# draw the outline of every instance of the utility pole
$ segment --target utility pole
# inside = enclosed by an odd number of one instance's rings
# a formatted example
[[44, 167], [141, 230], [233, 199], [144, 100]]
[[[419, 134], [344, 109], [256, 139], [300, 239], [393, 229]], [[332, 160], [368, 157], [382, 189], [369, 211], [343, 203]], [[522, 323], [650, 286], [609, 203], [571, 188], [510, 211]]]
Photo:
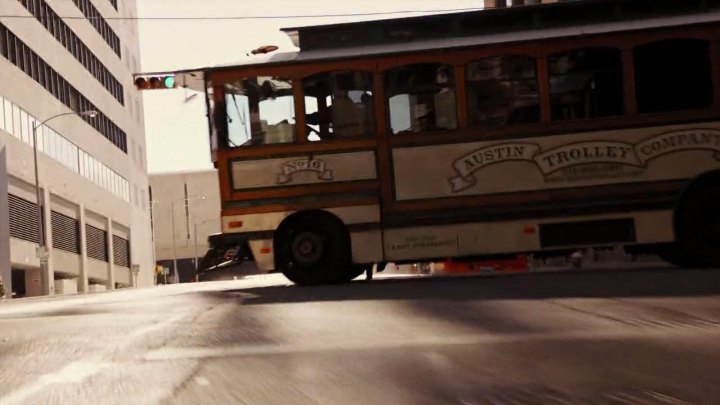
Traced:
[[198, 268], [198, 249], [197, 228], [197, 223], [194, 223], [194, 256], [195, 274], [197, 274]]
[[174, 210], [175, 202], [171, 200], [171, 217], [172, 237], [172, 241], [173, 263], [173, 271], [177, 276], [177, 262], [176, 243], [175, 215], [175, 208]]

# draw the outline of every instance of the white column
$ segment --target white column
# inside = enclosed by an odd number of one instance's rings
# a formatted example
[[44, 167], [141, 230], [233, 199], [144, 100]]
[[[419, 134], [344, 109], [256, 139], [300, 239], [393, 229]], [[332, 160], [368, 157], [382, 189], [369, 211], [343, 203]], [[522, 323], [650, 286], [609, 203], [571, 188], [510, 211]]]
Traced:
[[42, 190], [43, 212], [43, 221], [45, 232], [45, 246], [47, 247], [49, 255], [47, 260], [46, 273], [44, 279], [47, 284], [42, 286], [44, 295], [54, 295], [55, 288], [54, 287], [54, 257], [52, 241], [51, 203], [50, 190], [46, 187]]
[[[132, 228], [127, 234], [128, 262], [128, 266], [130, 270], [130, 286], [134, 288], [138, 285], [137, 277], [134, 275], [133, 270], [134, 263], [137, 263], [133, 256], [134, 249], [132, 249], [132, 245], [133, 235]], [[139, 278], [139, 273], [138, 276]]]
[[112, 218], [108, 217], [107, 222], [107, 242], [108, 264], [107, 285], [106, 283], [107, 290], [111, 290], [115, 289], [114, 264], [114, 256], [113, 237]]
[[10, 254], [9, 212], [8, 201], [8, 181], [6, 161], [6, 152], [4, 144], [0, 143], [0, 273], [5, 291], [4, 297], [8, 299], [12, 297], [12, 274]]
[[84, 205], [80, 204], [79, 209], [79, 232], [80, 254], [81, 259], [80, 263], [79, 276], [77, 282], [77, 288], [79, 293], [87, 293], [89, 289], [88, 274], [87, 238], [86, 231], [86, 218]]

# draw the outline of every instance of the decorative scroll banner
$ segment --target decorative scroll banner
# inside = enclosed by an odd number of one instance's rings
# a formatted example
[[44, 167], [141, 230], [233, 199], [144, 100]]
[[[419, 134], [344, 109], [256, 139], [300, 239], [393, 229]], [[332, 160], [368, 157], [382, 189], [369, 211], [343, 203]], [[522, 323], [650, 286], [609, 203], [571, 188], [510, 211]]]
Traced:
[[452, 186], [453, 192], [458, 192], [470, 188], [476, 184], [474, 173], [483, 168], [498, 163], [512, 161], [532, 161], [533, 157], [540, 151], [539, 145], [527, 143], [505, 143], [482, 148], [474, 151], [456, 160], [453, 164], [453, 166], [458, 175], [450, 179]]
[[328, 181], [334, 180], [332, 170], [326, 169], [326, 165], [325, 161], [318, 159], [300, 159], [281, 164], [281, 173], [277, 175], [277, 184], [288, 184], [292, 179], [292, 174], [303, 171], [312, 171], [317, 173], [318, 179]]
[[475, 172], [490, 165], [511, 161], [525, 161], [534, 162], [545, 177], [556, 171], [579, 165], [603, 163], [611, 163], [643, 168], [647, 166], [649, 161], [661, 155], [682, 151], [697, 150], [715, 151], [714, 157], [720, 161], [720, 131], [712, 129], [693, 129], [671, 132], [653, 136], [637, 144], [613, 141], [590, 141], [563, 145], [541, 153], [539, 145], [528, 143], [505, 143], [481, 148], [463, 156], [452, 163], [457, 175], [449, 179], [454, 193], [468, 189], [476, 184]]

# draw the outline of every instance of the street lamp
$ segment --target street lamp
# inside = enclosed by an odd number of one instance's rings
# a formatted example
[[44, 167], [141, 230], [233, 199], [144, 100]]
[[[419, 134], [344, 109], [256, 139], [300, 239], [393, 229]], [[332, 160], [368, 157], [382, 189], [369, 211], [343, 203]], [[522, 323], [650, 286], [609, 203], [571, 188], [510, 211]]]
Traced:
[[33, 124], [32, 130], [33, 138], [34, 159], [35, 185], [37, 208], [39, 231], [39, 241], [37, 255], [40, 261], [42, 286], [44, 295], [50, 294], [50, 289], [49, 280], [46, 274], [47, 270], [47, 265], [49, 253], [45, 245], [45, 234], [42, 213], [42, 209], [40, 203], [40, 189], [39, 180], [38, 159], [37, 136], [37, 129], [49, 121], [62, 116], [69, 115], [87, 116], [93, 118], [97, 116], [98, 112], [94, 110], [86, 110], [88, 111], [62, 113], [52, 116], [37, 124]]
[[157, 224], [157, 218], [154, 210], [159, 201], [154, 200], [150, 200], [151, 228], [152, 247], [153, 267], [153, 272], [155, 275], [155, 285], [157, 285], [159, 281], [157, 275], [157, 252], [156, 254], [157, 245], [155, 229]]

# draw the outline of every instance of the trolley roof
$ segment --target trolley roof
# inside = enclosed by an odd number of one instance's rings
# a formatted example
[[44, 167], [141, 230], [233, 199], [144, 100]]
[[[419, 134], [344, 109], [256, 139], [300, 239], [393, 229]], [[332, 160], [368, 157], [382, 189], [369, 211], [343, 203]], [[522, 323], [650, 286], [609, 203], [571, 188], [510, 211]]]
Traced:
[[[569, 37], [577, 37], [607, 33], [709, 23], [720, 21], [720, 0], [578, 0], [567, 2], [450, 14], [283, 29], [301, 50], [254, 55], [235, 63], [161, 72], [143, 73], [147, 75], [175, 74], [176, 85], [203, 92], [207, 73], [252, 67], [296, 64], [438, 50], [456, 49], [496, 44]], [[510, 27], [497, 24], [502, 21], [513, 21]], [[432, 36], [427, 34], [428, 27], [436, 27]], [[463, 30], [463, 24], [472, 26]], [[522, 22], [520, 29], [517, 22]]]

